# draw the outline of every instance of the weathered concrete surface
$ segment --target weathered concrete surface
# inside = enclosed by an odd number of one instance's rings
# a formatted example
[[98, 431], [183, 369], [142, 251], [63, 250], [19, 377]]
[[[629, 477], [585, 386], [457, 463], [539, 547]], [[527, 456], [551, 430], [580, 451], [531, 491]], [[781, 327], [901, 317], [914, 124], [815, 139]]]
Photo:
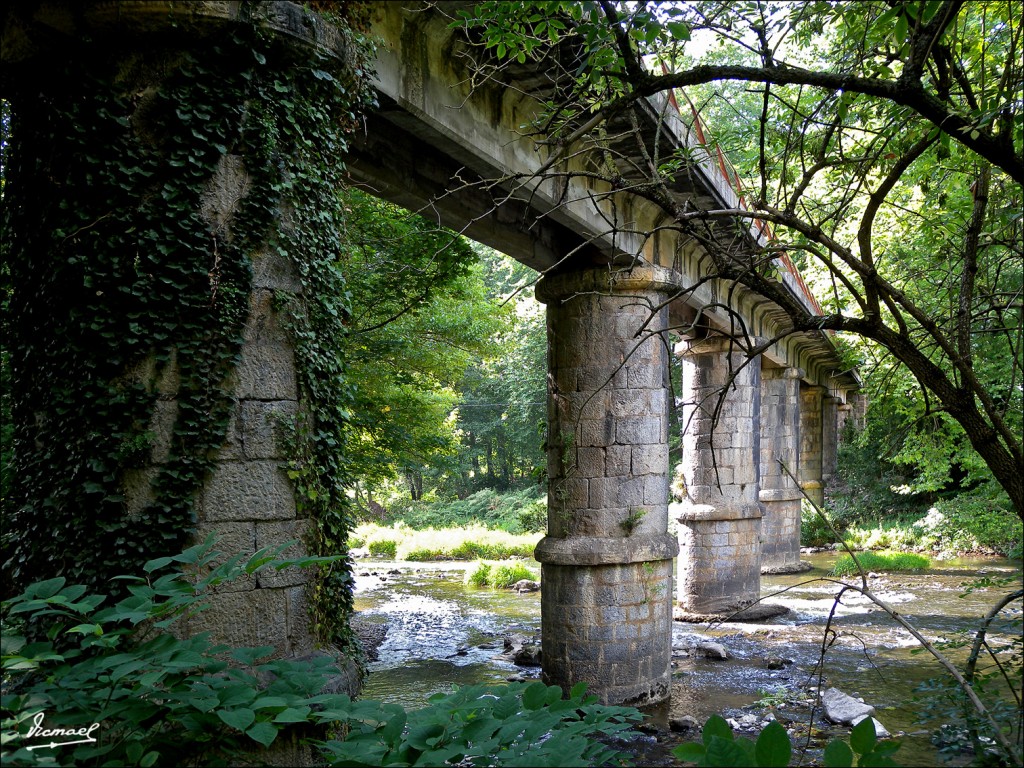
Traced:
[[678, 548], [667, 532], [669, 395], [668, 388], [667, 310], [662, 307], [666, 293], [674, 287], [671, 272], [655, 268], [636, 268], [628, 271], [590, 270], [549, 276], [538, 285], [537, 297], [547, 304], [549, 352], [548, 460], [548, 535], [537, 545], [535, 557], [543, 564], [542, 634], [544, 679], [567, 689], [581, 681], [605, 702], [653, 703], [668, 697], [671, 653], [672, 559]]

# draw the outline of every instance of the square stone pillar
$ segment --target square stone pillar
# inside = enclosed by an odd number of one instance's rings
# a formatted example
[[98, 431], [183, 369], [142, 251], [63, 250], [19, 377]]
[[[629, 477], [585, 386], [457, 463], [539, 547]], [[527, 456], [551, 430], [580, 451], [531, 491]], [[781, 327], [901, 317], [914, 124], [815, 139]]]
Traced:
[[751, 361], [727, 338], [711, 338], [682, 344], [677, 348], [682, 360], [682, 462], [677, 471], [677, 481], [683, 485], [683, 500], [671, 507], [679, 522], [680, 560], [678, 578], [678, 604], [684, 616], [727, 616], [758, 601], [760, 591], [762, 506], [759, 500], [761, 366], [758, 360]]
[[761, 380], [761, 396], [760, 483], [759, 498], [764, 508], [761, 541], [762, 573], [790, 573], [807, 569], [800, 563], [800, 518], [802, 494], [797, 482], [779, 466], [780, 460], [793, 476], [797, 476], [800, 457], [800, 381], [804, 372], [797, 368], [768, 367], [762, 359]]
[[824, 491], [822, 471], [823, 467], [823, 443], [822, 420], [823, 398], [826, 391], [824, 387], [812, 385], [800, 385], [800, 451], [798, 476], [801, 488], [818, 505], [824, 505]]
[[671, 271], [649, 267], [617, 272], [605, 268], [548, 276], [538, 285], [537, 298], [547, 304], [549, 375], [548, 439], [548, 535], [537, 545], [535, 558], [543, 564], [542, 640], [544, 680], [567, 690], [582, 680], [604, 703], [642, 705], [668, 698], [670, 678], [673, 561], [678, 543], [667, 533], [669, 481], [669, 360], [665, 330], [668, 320], [665, 298], [676, 288]]

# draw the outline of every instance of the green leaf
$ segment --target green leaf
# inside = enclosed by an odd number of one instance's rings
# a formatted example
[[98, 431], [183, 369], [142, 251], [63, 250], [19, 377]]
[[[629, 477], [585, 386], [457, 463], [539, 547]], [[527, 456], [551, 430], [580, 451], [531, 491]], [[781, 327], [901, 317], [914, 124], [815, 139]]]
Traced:
[[547, 687], [544, 683], [536, 682], [529, 685], [523, 692], [522, 700], [524, 708], [528, 710], [537, 710], [544, 706], [547, 701]]
[[286, 723], [303, 722], [307, 720], [310, 711], [309, 707], [296, 708], [292, 707], [288, 707], [274, 717], [274, 722]]
[[679, 41], [686, 41], [690, 40], [690, 29], [688, 25], [679, 21], [671, 21], [666, 24], [667, 30], [673, 39]]
[[255, 724], [245, 732], [249, 737], [261, 744], [265, 747], [269, 747], [276, 738], [278, 731], [272, 724], [264, 721]]
[[853, 750], [859, 754], [863, 755], [871, 751], [877, 742], [876, 733], [873, 718], [869, 716], [864, 718], [851, 730], [850, 741], [850, 745]]
[[705, 745], [694, 742], [686, 742], [673, 749], [672, 754], [681, 761], [688, 762], [700, 762], [702, 761], [706, 751]]
[[773, 722], [764, 728], [758, 737], [755, 744], [755, 754], [759, 768], [780, 768], [788, 765], [792, 749], [789, 737], [784, 728], [777, 722]]
[[843, 741], [838, 739], [829, 743], [826, 747], [823, 754], [823, 765], [827, 768], [851, 768], [853, 764], [854, 754], [850, 747]]
[[225, 724], [239, 731], [244, 732], [255, 720], [255, 713], [250, 709], [241, 708], [243, 709], [225, 710], [218, 710], [216, 714]]
[[708, 746], [712, 739], [716, 737], [731, 741], [733, 738], [732, 730], [724, 718], [717, 714], [709, 717], [704, 726], [702, 732], [703, 743]]
[[744, 749], [730, 738], [726, 739], [716, 735], [711, 737], [710, 742], [706, 746], [704, 765], [726, 768], [732, 768], [750, 764], [749, 756]]

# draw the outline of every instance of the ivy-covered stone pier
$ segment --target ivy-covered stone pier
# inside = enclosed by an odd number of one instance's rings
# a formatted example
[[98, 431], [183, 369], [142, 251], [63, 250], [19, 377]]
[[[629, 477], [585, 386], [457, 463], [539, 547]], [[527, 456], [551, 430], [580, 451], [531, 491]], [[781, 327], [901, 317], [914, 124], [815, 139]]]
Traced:
[[[14, 544], [6, 573], [17, 586], [56, 575], [107, 592], [113, 575], [142, 573], [142, 564], [215, 535], [218, 551], [245, 556], [293, 543], [283, 557], [345, 553], [344, 474], [338, 462], [344, 384], [331, 345], [344, 331], [344, 287], [327, 279], [338, 253], [337, 195], [344, 166], [322, 160], [343, 154], [346, 121], [367, 96], [369, 85], [354, 73], [363, 55], [341, 16], [328, 25], [295, 3], [58, 3], [8, 5], [3, 12], [3, 97], [11, 103], [11, 163], [5, 168], [13, 297], [11, 348], [16, 465], [12, 493]], [[262, 572], [217, 587], [207, 610], [176, 626], [176, 632], [210, 631], [215, 642], [273, 647], [278, 658], [346, 648], [351, 597], [344, 562], [329, 577], [309, 568]]]

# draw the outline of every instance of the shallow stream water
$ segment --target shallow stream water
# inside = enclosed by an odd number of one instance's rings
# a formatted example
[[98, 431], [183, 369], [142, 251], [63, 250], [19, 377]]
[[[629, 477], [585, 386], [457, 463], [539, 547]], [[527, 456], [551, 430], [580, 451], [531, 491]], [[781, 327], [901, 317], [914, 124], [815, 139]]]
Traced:
[[[647, 711], [648, 720], [666, 746], [679, 739], [666, 728], [671, 719], [689, 715], [701, 722], [715, 711], [736, 718], [753, 713], [766, 714], [769, 702], [781, 722], [794, 725], [809, 718], [809, 710], [792, 702], [808, 700], [821, 672], [824, 687], [833, 686], [876, 707], [876, 719], [905, 742], [897, 757], [901, 765], [937, 765], [938, 757], [928, 735], [948, 717], [935, 696], [914, 693], [920, 684], [943, 673], [928, 655], [911, 652], [919, 646], [912, 636], [863, 596], [848, 591], [837, 605], [834, 598], [842, 585], [824, 580], [836, 559], [834, 552], [802, 556], [814, 569], [800, 574], [762, 577], [762, 599], [788, 607], [789, 614], [765, 623], [674, 624], [673, 690], [670, 702]], [[505, 634], [540, 635], [540, 594], [473, 588], [462, 583], [468, 563], [395, 563], [367, 559], [356, 562], [356, 608], [362, 621], [386, 623], [387, 633], [367, 676], [362, 695], [418, 709], [433, 693], [450, 691], [453, 685], [503, 682], [513, 676], [538, 677], [540, 668], [521, 668], [499, 658]], [[872, 574], [868, 587], [932, 641], [949, 640], [975, 625], [1000, 595], [1020, 585], [1020, 562], [997, 558], [968, 558], [933, 562], [933, 567], [922, 574]], [[705, 659], [691, 649], [705, 639], [723, 643], [731, 657], [724, 661]], [[1010, 586], [977, 589], [965, 595], [965, 585], [983, 576], [1012, 578]], [[825, 624], [831, 614], [833, 631], [822, 674], [820, 664]], [[1005, 625], [995, 631], [995, 640], [1006, 639], [1013, 628]], [[1020, 603], [1002, 615], [1020, 617]], [[964, 652], [952, 651], [953, 659], [961, 659]]]

